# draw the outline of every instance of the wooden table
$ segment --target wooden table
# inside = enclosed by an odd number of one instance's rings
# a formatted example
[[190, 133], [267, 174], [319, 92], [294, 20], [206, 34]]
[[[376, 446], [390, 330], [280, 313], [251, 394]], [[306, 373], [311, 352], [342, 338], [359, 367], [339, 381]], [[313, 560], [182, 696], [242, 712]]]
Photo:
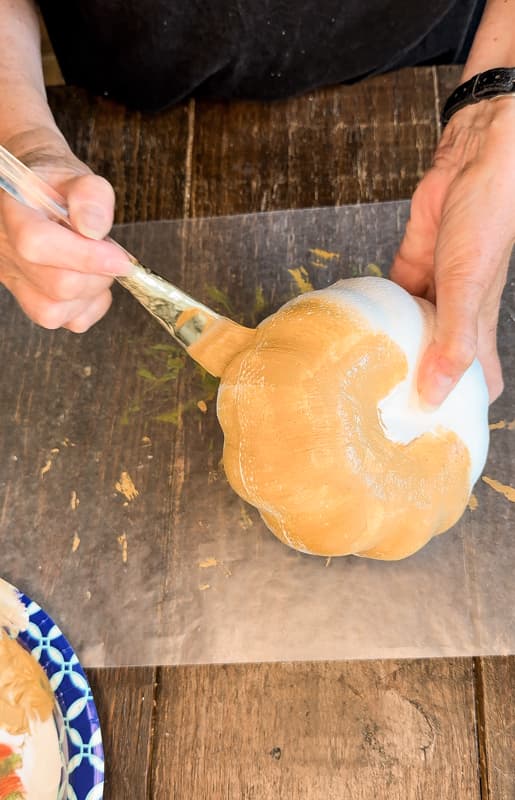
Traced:
[[[106, 800], [291, 800], [369, 800], [375, 796], [403, 800], [515, 799], [515, 658], [458, 658], [436, 660], [142, 668], [89, 670], [104, 730], [107, 761]], [[50, 89], [50, 100], [58, 121], [78, 155], [113, 182], [118, 197], [117, 222], [201, 216], [408, 198], [429, 164], [438, 135], [440, 106], [458, 77], [456, 70], [423, 68], [373, 79], [357, 86], [331, 89], [287, 102], [263, 106], [251, 103], [221, 104], [191, 102], [156, 117], [131, 112], [68, 87]]]

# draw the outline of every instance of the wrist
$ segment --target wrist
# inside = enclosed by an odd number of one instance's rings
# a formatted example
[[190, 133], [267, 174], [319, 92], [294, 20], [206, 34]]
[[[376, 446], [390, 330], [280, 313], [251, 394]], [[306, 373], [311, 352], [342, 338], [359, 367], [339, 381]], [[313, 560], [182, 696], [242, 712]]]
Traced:
[[488, 0], [482, 19], [476, 34], [460, 80], [460, 84], [472, 78], [476, 74], [500, 67], [515, 67], [515, 2], [511, 0]]
[[56, 124], [47, 102], [45, 94], [24, 82], [2, 81], [0, 75], [0, 95], [2, 99], [0, 110], [0, 144], [6, 146], [9, 141], [31, 131], [38, 132], [37, 136], [42, 136], [44, 131], [47, 138], [63, 138]]
[[62, 134], [55, 125], [47, 126], [48, 125], [35, 126], [31, 124], [31, 127], [20, 125], [19, 129], [15, 130], [6, 138], [0, 141], [3, 146], [17, 158], [24, 159], [28, 157], [33, 153], [39, 153], [43, 152], [49, 155], [55, 154], [58, 157], [68, 156], [70, 153], [70, 149]]

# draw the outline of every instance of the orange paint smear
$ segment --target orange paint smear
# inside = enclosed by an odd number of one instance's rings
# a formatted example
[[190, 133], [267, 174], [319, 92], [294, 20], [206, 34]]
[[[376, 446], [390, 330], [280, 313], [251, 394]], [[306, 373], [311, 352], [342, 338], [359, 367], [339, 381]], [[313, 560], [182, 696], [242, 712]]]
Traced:
[[511, 502], [515, 502], [515, 488], [508, 485], [502, 483], [494, 479], [487, 476], [483, 476], [482, 479], [485, 483], [498, 493], [502, 494], [505, 498]]

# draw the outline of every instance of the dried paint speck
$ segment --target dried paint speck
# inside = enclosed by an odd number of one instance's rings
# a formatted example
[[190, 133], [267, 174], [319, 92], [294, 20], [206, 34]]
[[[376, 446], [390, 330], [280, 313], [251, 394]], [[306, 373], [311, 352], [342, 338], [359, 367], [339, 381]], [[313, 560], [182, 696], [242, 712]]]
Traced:
[[52, 460], [48, 459], [45, 464], [40, 470], [40, 477], [43, 478], [45, 474], [47, 474], [50, 470], [52, 466]]
[[340, 253], [329, 251], [323, 249], [317, 248], [310, 248], [309, 251], [315, 258], [320, 259], [327, 261], [335, 260], [340, 257]]
[[472, 493], [469, 499], [468, 505], [469, 511], [473, 511], [477, 510], [479, 504], [478, 501], [477, 497], [473, 494]]
[[250, 529], [253, 525], [253, 521], [248, 512], [246, 507], [242, 505], [241, 507], [239, 524], [242, 529], [246, 530]]
[[200, 568], [205, 569], [215, 567], [219, 565], [219, 564], [218, 560], [212, 557], [199, 561], [198, 565]]
[[515, 502], [515, 488], [509, 485], [504, 484], [488, 476], [483, 476], [482, 479], [485, 483], [497, 492], [501, 494], [508, 500], [511, 502]]
[[313, 286], [310, 280], [307, 270], [303, 267], [292, 269], [288, 269], [288, 271], [292, 277], [297, 287], [301, 293], [305, 293], [313, 290]]
[[124, 533], [117, 537], [118, 544], [120, 545], [122, 552], [122, 561], [125, 565], [128, 560], [128, 544], [127, 537], [125, 533]]
[[116, 491], [123, 495], [128, 501], [132, 501], [139, 495], [139, 491], [137, 490], [131, 477], [128, 472], [124, 471], [121, 474], [119, 481], [115, 482], [115, 487]]
[[501, 429], [514, 430], [515, 428], [515, 420], [508, 422], [505, 420], [501, 420], [490, 424], [489, 427], [490, 431], [497, 430], [503, 430]]

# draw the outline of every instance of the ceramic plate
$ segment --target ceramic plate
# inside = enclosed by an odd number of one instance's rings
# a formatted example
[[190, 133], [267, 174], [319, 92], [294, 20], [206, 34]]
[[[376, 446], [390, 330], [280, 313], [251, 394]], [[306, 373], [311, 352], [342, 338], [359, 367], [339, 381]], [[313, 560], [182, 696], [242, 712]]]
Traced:
[[28, 610], [29, 622], [28, 628], [19, 634], [18, 641], [29, 650], [47, 674], [62, 716], [62, 725], [56, 720], [62, 740], [63, 749], [67, 753], [66, 768], [68, 780], [63, 783], [57, 800], [102, 800], [104, 779], [104, 758], [100, 725], [91, 690], [84, 672], [74, 651], [53, 620], [31, 599], [19, 592], [20, 598]]

